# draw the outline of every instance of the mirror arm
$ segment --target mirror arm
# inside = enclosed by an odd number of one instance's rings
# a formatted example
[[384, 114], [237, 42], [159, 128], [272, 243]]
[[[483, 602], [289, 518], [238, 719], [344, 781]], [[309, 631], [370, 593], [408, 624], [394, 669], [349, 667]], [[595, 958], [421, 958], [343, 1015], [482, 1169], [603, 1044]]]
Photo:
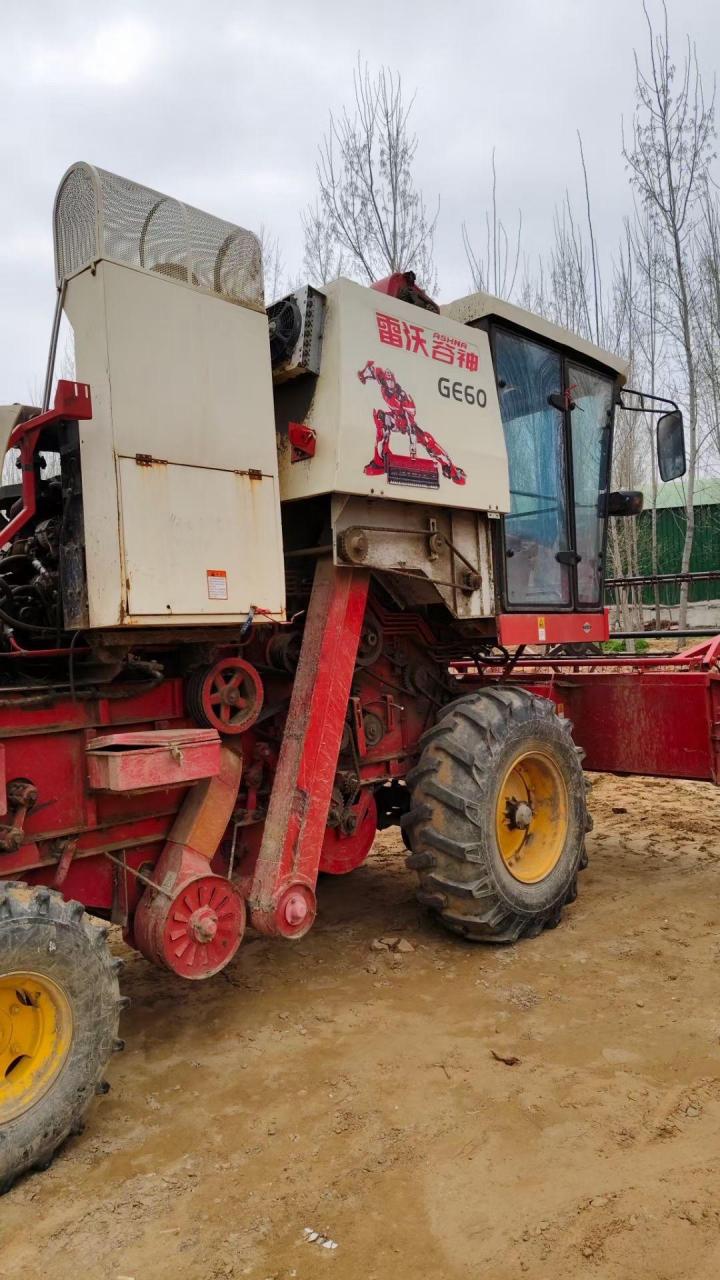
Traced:
[[[669, 398], [661, 397], [631, 388], [626, 387], [620, 392], [617, 402], [617, 406], [624, 411], [653, 414], [663, 414], [666, 410], [662, 408], [654, 408], [643, 404], [644, 400], [650, 400], [662, 406], [670, 406], [672, 411], [680, 412], [678, 404]], [[641, 405], [628, 405], [623, 402], [623, 393], [626, 395], [635, 396], [641, 401]]]

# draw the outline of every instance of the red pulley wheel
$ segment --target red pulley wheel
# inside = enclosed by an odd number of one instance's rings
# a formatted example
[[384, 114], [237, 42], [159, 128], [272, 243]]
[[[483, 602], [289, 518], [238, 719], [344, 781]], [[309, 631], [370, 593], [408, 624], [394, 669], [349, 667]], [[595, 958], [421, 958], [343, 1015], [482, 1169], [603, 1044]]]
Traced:
[[323, 872], [336, 875], [348, 873], [361, 865], [369, 854], [377, 829], [377, 808], [375, 798], [370, 790], [363, 790], [359, 802], [351, 811], [355, 825], [353, 831], [346, 831], [340, 826], [327, 828], [323, 842], [319, 870]]
[[187, 685], [187, 703], [189, 713], [197, 723], [217, 730], [222, 734], [239, 734], [250, 728], [256, 721], [262, 708], [264, 695], [262, 681], [256, 669], [246, 660], [236, 657], [227, 657], [219, 660], [213, 665], [192, 674]]
[[[242, 940], [246, 921], [245, 903], [234, 885], [224, 878], [209, 873], [192, 876], [172, 889], [170, 897], [148, 888], [139, 903], [134, 920], [134, 944], [149, 960], [163, 965], [186, 979], [202, 979], [217, 973], [233, 958]], [[193, 863], [203, 862], [200, 856], [190, 854], [187, 860]]]

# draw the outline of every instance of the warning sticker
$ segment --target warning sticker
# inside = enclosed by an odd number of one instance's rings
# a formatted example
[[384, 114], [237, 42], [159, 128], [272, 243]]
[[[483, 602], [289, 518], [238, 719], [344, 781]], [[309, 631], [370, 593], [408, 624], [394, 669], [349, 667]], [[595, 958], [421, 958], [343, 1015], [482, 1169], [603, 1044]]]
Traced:
[[545, 616], [537, 616], [538, 640], [540, 642], [546, 642], [546, 637]]
[[224, 570], [211, 569], [207, 571], [207, 582], [208, 598], [211, 600], [228, 600], [227, 572]]

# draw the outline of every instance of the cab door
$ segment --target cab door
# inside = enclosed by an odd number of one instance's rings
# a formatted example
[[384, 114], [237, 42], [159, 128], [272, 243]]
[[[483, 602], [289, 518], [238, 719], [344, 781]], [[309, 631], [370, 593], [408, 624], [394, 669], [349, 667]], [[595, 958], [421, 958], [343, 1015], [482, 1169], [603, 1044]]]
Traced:
[[580, 365], [568, 361], [566, 371], [568, 397], [574, 406], [569, 412], [572, 461], [574, 535], [574, 547], [578, 556], [576, 567], [576, 598], [579, 609], [597, 609], [602, 605], [607, 499], [614, 396], [614, 383], [612, 379]]
[[599, 610], [602, 606], [607, 497], [614, 398], [613, 378], [565, 357], [556, 349], [499, 327], [492, 332], [496, 379], [509, 465], [511, 511], [503, 518], [504, 584], [505, 607], [511, 610]]
[[511, 511], [504, 516], [505, 595], [507, 608], [519, 610], [540, 607], [554, 610], [571, 609], [573, 593], [569, 535], [568, 472], [563, 411], [550, 404], [549, 397], [563, 397], [563, 359], [557, 351], [505, 330], [494, 330], [495, 372], [509, 464]]

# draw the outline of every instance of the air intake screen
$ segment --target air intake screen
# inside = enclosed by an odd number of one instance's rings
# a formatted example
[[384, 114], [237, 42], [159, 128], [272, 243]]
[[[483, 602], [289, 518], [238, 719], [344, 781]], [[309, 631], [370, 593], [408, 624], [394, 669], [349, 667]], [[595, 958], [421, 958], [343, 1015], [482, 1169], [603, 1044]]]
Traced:
[[264, 297], [261, 246], [254, 234], [136, 183], [81, 162], [71, 167], [63, 178], [55, 200], [54, 225], [56, 277], [58, 284], [99, 259], [106, 259], [167, 276], [254, 309], [264, 310]]

